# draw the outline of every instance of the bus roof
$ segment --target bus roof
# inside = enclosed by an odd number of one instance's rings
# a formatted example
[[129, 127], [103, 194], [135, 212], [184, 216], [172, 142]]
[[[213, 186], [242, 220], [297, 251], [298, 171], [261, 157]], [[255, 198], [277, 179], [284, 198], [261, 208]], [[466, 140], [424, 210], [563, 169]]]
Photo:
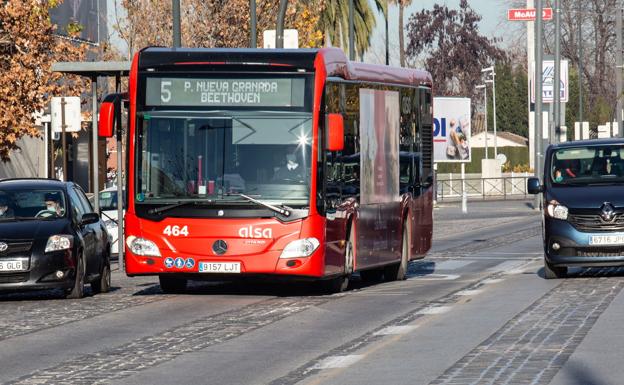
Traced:
[[176, 48], [148, 47], [139, 52], [139, 70], [150, 68], [170, 69], [171, 67], [187, 65], [218, 66], [222, 65], [265, 66], [281, 67], [285, 70], [290, 67], [294, 70], [301, 69], [311, 71], [315, 69], [315, 62], [318, 58], [324, 62], [327, 77], [338, 77], [346, 80], [385, 83], [416, 85], [432, 86], [432, 77], [427, 71], [350, 61], [340, 48], [300, 49], [238, 49]]

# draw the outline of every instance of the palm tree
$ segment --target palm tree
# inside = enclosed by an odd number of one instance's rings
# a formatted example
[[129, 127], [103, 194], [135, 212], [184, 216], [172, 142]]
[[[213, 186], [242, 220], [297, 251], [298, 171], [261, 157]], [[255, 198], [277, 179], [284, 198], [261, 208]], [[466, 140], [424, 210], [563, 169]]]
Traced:
[[[333, 45], [345, 48], [348, 47], [349, 4], [349, 0], [326, 0], [320, 19], [321, 28]], [[366, 50], [370, 47], [370, 41], [376, 22], [373, 11], [369, 5], [367, 0], [354, 0], [354, 8], [355, 50], [357, 55], [361, 58]], [[384, 13], [385, 5], [385, 0], [375, 0], [376, 7]]]
[[412, 0], [391, 0], [393, 4], [397, 4], [399, 8], [399, 14], [398, 19], [399, 27], [398, 25], [399, 33], [399, 47], [400, 63], [401, 67], [405, 67], [405, 54], [404, 31], [404, 9], [411, 4]]

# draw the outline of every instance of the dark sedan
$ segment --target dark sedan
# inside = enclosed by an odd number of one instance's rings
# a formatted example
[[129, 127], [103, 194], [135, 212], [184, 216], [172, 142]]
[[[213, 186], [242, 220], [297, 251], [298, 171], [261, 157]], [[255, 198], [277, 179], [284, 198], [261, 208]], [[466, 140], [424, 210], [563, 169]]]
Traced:
[[11, 290], [42, 289], [62, 288], [68, 298], [83, 298], [85, 283], [90, 283], [92, 291], [96, 293], [107, 292], [110, 287], [110, 244], [105, 227], [98, 214], [94, 212], [82, 189], [74, 183], [47, 179], [12, 179], [0, 181], [0, 291]]
[[594, 266], [624, 266], [624, 141], [620, 138], [561, 143], [549, 146], [546, 152], [543, 185], [537, 178], [530, 178], [528, 184], [530, 194], [542, 193], [544, 210], [543, 225], [545, 260], [544, 270], [546, 278], [560, 278], [566, 276], [568, 267], [577, 266], [585, 267]]

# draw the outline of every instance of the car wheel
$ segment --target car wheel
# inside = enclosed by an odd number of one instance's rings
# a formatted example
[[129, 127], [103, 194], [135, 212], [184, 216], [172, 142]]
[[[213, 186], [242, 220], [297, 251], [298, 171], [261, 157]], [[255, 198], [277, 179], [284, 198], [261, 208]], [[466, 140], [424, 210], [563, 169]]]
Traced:
[[187, 284], [187, 280], [183, 278], [172, 277], [167, 275], [159, 275], [159, 281], [161, 289], [164, 293], [170, 294], [177, 293], [181, 293], [185, 291]]
[[105, 293], [109, 292], [111, 285], [111, 273], [110, 262], [110, 258], [108, 255], [105, 257], [105, 261], [102, 267], [99, 278], [91, 283], [91, 288], [93, 292], [97, 294], [101, 293]]
[[563, 266], [555, 266], [551, 264], [545, 259], [544, 260], [544, 277], [547, 279], [552, 279], [565, 278], [567, 275], [567, 267]]
[[81, 299], [84, 295], [84, 290], [85, 266], [84, 259], [82, 254], [78, 254], [77, 260], [77, 264], [75, 272], [75, 277], [74, 284], [72, 288], [66, 291], [66, 298], [71, 299]]
[[405, 280], [407, 272], [410, 255], [410, 234], [411, 234], [408, 222], [406, 221], [403, 226], [402, 247], [401, 256], [401, 260], [398, 264], [394, 264], [386, 267], [384, 273], [384, 277], [386, 281]]

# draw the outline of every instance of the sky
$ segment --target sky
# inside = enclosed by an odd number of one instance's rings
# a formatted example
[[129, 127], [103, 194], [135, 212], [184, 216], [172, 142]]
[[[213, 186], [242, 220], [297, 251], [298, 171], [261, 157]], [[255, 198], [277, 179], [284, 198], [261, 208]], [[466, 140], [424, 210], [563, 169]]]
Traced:
[[[496, 37], [504, 39], [501, 44], [504, 46], [511, 43], [508, 35], [511, 28], [507, 27], [515, 27], [508, 24], [518, 22], [508, 22], [506, 18], [507, 17], [508, 1], [502, 0], [468, 0], [469, 6], [476, 12], [482, 16], [479, 26], [481, 33], [490, 38]], [[380, 47], [377, 49], [369, 50], [365, 57], [365, 61], [370, 62], [380, 62], [385, 61], [385, 34], [382, 14], [377, 13], [377, 25], [374, 31], [372, 47]], [[404, 24], [407, 25], [410, 15], [414, 13], [419, 12], [423, 9], [433, 9], [434, 4], [444, 5], [453, 9], [459, 9], [460, 0], [412, 0], [412, 4], [404, 10]], [[389, 19], [389, 31], [391, 65], [398, 65], [398, 6], [390, 6]]]

